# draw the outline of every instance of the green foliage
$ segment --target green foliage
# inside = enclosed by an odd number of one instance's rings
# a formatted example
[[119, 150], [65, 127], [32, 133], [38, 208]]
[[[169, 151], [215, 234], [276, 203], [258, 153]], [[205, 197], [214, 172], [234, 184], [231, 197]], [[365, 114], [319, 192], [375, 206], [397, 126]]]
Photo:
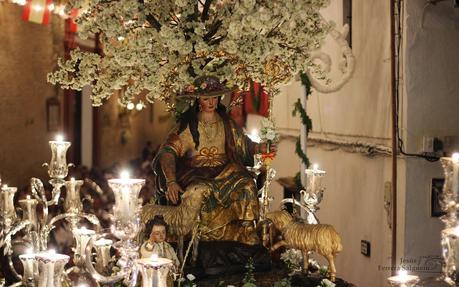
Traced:
[[273, 287], [290, 287], [292, 286], [291, 282], [290, 277], [286, 277], [288, 278], [284, 278], [274, 283]]
[[253, 274], [255, 269], [254, 265], [253, 258], [249, 258], [249, 259], [245, 267], [246, 268], [246, 272], [242, 282], [243, 282], [243, 287], [256, 287], [256, 281]]
[[336, 284], [325, 278], [325, 279], [322, 280], [320, 284], [321, 285], [316, 286], [319, 287], [335, 287], [336, 285]]
[[309, 97], [310, 93], [311, 95], [312, 89], [311, 91], [312, 86], [310, 81], [308, 77], [305, 73], [302, 72], [300, 75], [301, 81], [304, 86], [305, 86], [306, 92], [306, 97]]
[[296, 142], [296, 145], [295, 152], [300, 158], [303, 164], [305, 164], [306, 167], [308, 167], [310, 166], [310, 162], [307, 156], [302, 149], [301, 144], [300, 138], [298, 138]]
[[[306, 130], [306, 134], [307, 136], [312, 129], [312, 121], [303, 107], [299, 98], [295, 103], [292, 113], [293, 116], [297, 116], [298, 113], [304, 126]], [[302, 162], [306, 167], [310, 167], [310, 163], [309, 159], [303, 150], [302, 150], [300, 137], [296, 142], [295, 152], [300, 158]], [[306, 90], [306, 98], [308, 98], [312, 91], [311, 88], [312, 88], [311, 83], [308, 77], [304, 72], [300, 74], [302, 84], [303, 84]], [[295, 184], [298, 190], [305, 189], [301, 182], [301, 176], [299, 171], [295, 176], [294, 179]]]
[[319, 270], [320, 275], [324, 277], [326, 277], [328, 274], [328, 266], [324, 266], [326, 265], [322, 266], [321, 267]]
[[295, 116], [299, 113], [302, 123], [305, 127], [306, 129], [306, 133], [308, 134], [312, 128], [312, 121], [309, 116], [308, 116], [301, 103], [301, 101], [299, 98], [296, 103], [295, 101], [294, 108], [293, 112], [292, 110], [292, 115]]

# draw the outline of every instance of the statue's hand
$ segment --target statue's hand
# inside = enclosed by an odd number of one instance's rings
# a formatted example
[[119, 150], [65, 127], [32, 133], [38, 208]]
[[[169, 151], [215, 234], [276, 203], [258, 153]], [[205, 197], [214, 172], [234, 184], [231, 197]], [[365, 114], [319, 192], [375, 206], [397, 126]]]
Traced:
[[183, 192], [183, 190], [177, 182], [169, 182], [167, 186], [166, 198], [170, 201], [175, 204], [177, 203], [179, 198], [179, 194]]

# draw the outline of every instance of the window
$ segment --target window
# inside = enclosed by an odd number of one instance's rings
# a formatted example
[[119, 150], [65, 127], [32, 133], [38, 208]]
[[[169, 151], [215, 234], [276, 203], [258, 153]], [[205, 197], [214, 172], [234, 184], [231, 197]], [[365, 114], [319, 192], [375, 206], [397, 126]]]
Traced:
[[348, 24], [349, 28], [349, 32], [346, 39], [348, 42], [350, 47], [352, 48], [352, 0], [343, 0], [343, 25]]

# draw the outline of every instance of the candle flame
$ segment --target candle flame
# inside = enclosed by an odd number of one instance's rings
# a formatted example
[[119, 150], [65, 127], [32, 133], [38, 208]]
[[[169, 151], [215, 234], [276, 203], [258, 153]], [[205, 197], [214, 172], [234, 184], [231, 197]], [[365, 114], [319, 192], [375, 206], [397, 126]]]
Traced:
[[31, 198], [30, 195], [27, 195], [26, 198], [28, 200], [32, 199]]
[[26, 248], [25, 254], [32, 254], [33, 252], [33, 248], [28, 248], [27, 250]]
[[259, 143], [261, 140], [259, 135], [259, 131], [256, 129], [252, 129], [251, 133], [247, 136], [254, 142]]
[[314, 165], [313, 163], [313, 170], [316, 171], [318, 170], [319, 166], [316, 162]]
[[122, 179], [128, 179], [130, 178], [130, 174], [127, 170], [123, 170], [122, 172], [121, 170], [120, 177]]
[[56, 254], [56, 250], [54, 249], [49, 249], [48, 252], [50, 254]]
[[399, 282], [404, 283], [408, 281], [408, 272], [406, 270], [402, 269], [398, 272], [397, 280], [398, 278]]
[[457, 152], [456, 152], [452, 154], [452, 158], [451, 156], [453, 162], [457, 164], [459, 163], [459, 153]]
[[55, 140], [59, 142], [65, 141], [64, 140], [64, 139], [63, 135], [59, 134], [57, 136], [56, 134]]
[[158, 259], [158, 254], [154, 253], [153, 253], [150, 258], [151, 258], [152, 261], [157, 261]]

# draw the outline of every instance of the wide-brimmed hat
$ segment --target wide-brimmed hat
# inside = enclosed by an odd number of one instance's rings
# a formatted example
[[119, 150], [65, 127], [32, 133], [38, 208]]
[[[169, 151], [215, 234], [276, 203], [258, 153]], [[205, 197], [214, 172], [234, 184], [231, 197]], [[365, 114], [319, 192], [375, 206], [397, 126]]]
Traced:
[[218, 78], [214, 76], [202, 76], [197, 78], [196, 78], [193, 84], [186, 87], [183, 92], [178, 95], [179, 98], [184, 99], [193, 99], [199, 97], [209, 97], [222, 96], [230, 94], [233, 90], [222, 84]]

